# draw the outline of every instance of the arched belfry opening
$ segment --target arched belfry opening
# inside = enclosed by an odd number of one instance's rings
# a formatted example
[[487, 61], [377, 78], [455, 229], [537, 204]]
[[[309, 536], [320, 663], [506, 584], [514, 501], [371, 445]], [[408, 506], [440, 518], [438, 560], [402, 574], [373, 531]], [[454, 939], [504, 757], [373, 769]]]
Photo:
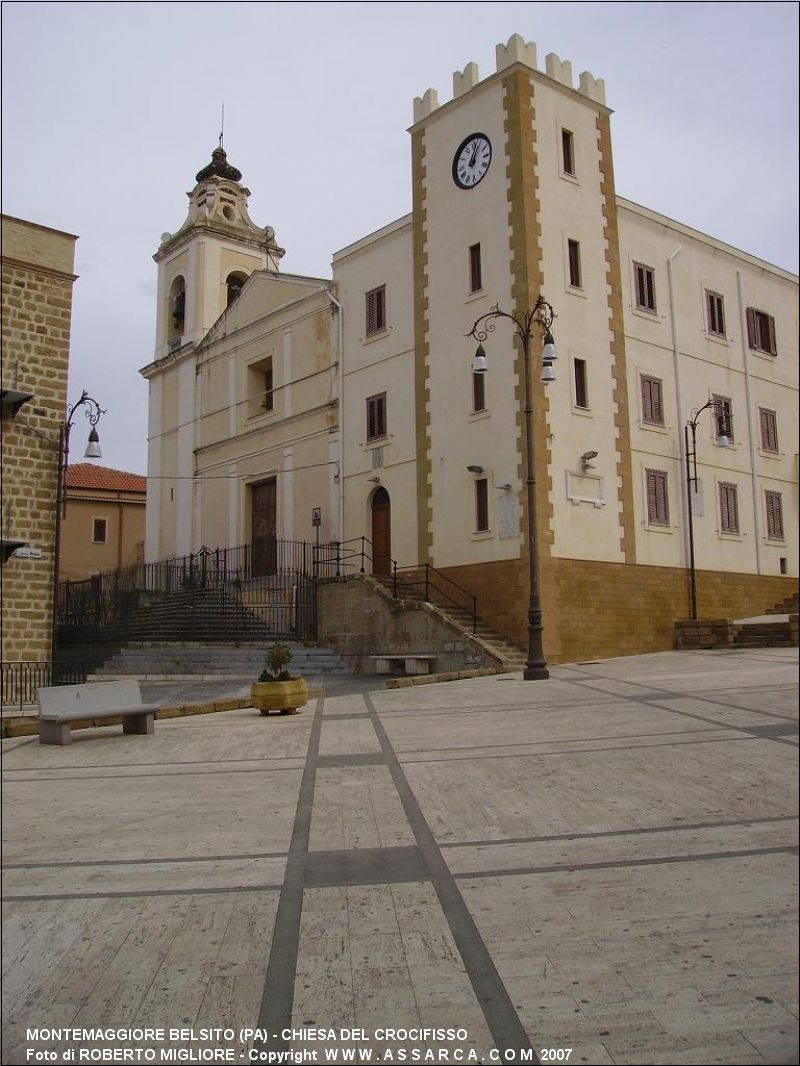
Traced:
[[231, 306], [237, 299], [247, 279], [247, 274], [241, 271], [233, 271], [226, 277], [226, 308]]
[[391, 503], [389, 495], [384, 487], [380, 486], [372, 496], [371, 505], [371, 529], [373, 574], [379, 576], [390, 574], [392, 565], [391, 548]]
[[168, 339], [170, 342], [180, 338], [184, 332], [186, 309], [186, 291], [185, 280], [181, 274], [174, 278], [170, 288], [169, 297]]

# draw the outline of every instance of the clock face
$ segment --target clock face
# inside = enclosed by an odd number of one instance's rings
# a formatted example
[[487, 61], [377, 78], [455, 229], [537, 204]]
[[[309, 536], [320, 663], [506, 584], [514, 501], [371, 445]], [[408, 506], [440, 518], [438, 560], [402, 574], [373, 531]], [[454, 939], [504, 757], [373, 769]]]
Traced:
[[492, 154], [491, 144], [487, 136], [481, 133], [473, 133], [462, 142], [454, 156], [452, 168], [453, 179], [457, 187], [467, 189], [472, 188], [479, 183], [486, 174], [490, 166]]

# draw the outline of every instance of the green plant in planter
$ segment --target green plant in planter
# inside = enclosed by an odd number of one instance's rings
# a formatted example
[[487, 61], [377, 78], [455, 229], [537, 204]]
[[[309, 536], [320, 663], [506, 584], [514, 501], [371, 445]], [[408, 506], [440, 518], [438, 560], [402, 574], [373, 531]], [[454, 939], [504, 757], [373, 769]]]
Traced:
[[293, 657], [292, 651], [286, 643], [276, 642], [269, 648], [266, 658], [266, 664], [257, 681], [262, 682], [280, 682], [294, 680], [286, 669]]
[[292, 660], [292, 651], [286, 643], [276, 642], [269, 648], [266, 658], [266, 664], [258, 680], [252, 684], [251, 697], [254, 705], [264, 717], [272, 710], [279, 710], [282, 714], [295, 713], [308, 701], [308, 688], [304, 679], [293, 677], [286, 668]]

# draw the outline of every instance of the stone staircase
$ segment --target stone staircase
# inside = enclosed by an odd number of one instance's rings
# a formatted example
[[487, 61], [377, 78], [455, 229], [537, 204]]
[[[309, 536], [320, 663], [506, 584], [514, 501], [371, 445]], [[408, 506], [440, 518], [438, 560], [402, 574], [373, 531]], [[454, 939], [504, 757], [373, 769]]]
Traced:
[[[244, 684], [254, 681], [264, 667], [266, 650], [264, 642], [236, 644], [136, 642], [125, 645], [86, 680], [119, 680], [133, 678], [151, 681], [229, 681]], [[330, 649], [288, 641], [293, 654], [290, 669], [292, 673], [308, 678], [324, 675], [352, 673], [352, 666]]]
[[788, 620], [771, 622], [756, 621], [739, 623], [735, 625], [735, 635], [732, 643], [732, 647], [743, 648], [792, 647], [790, 624]]
[[792, 596], [788, 597], [765, 612], [769, 615], [798, 614], [800, 610], [800, 593], [794, 593]]
[[[479, 617], [475, 621], [473, 634], [473, 613], [466, 608], [450, 602], [446, 603], [426, 601], [423, 593], [418, 585], [398, 582], [397, 589], [398, 599], [416, 603], [429, 602], [431, 607], [440, 612], [447, 618], [478, 639], [502, 660], [502, 664], [509, 672], [521, 669], [527, 660], [527, 650], [521, 646], [511, 642], [508, 638]], [[380, 579], [381, 584], [392, 594], [394, 587], [391, 577]]]

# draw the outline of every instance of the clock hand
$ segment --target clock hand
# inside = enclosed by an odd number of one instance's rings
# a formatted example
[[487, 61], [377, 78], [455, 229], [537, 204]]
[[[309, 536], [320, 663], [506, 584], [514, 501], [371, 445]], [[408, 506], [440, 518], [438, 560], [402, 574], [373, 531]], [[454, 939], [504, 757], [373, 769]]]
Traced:
[[469, 164], [470, 168], [474, 167], [476, 160], [477, 153], [479, 145], [477, 139], [474, 143], [473, 149]]

